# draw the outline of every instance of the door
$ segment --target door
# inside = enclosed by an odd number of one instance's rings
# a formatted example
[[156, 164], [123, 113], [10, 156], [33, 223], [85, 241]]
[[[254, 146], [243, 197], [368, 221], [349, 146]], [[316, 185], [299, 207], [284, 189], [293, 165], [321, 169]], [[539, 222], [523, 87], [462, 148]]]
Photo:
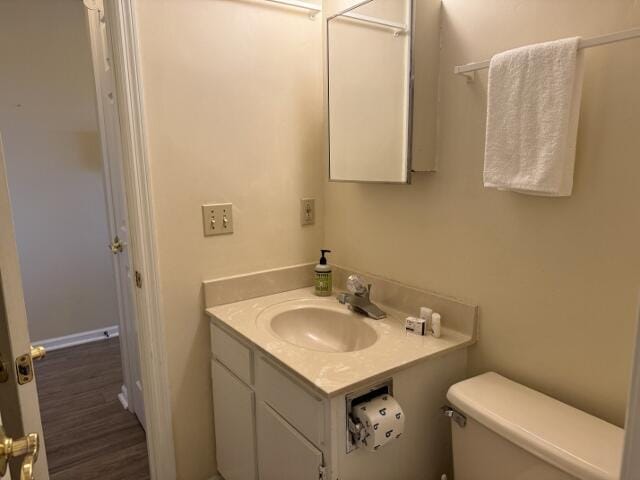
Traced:
[[275, 411], [263, 401], [259, 401], [257, 409], [258, 449], [259, 480], [281, 480], [285, 479], [308, 480], [316, 480], [323, 478], [323, 454]]
[[252, 390], [217, 361], [213, 360], [212, 365], [214, 417], [215, 425], [217, 467], [221, 475], [227, 480], [255, 480], [256, 476], [254, 394]]
[[140, 368], [137, 323], [133, 293], [135, 286], [135, 273], [132, 267], [129, 246], [129, 231], [122, 164], [122, 157], [119, 119], [115, 94], [116, 89], [114, 73], [112, 67], [111, 46], [102, 0], [85, 0], [90, 37], [96, 92], [98, 119], [101, 142], [109, 227], [111, 238], [110, 246], [113, 256], [120, 316], [119, 322], [122, 358], [124, 387], [122, 394], [129, 410], [136, 414], [142, 426], [146, 428]]
[[[46, 456], [42, 439], [42, 429], [35, 377], [30, 381], [26, 381], [29, 373], [33, 373], [31, 358], [31, 350], [20, 270], [11, 209], [1, 136], [0, 139], [0, 361], [0, 413], [6, 435], [15, 441], [31, 433], [37, 434], [40, 444], [40, 450], [34, 465], [35, 478], [42, 480], [49, 479]], [[13, 478], [18, 479], [23, 459], [21, 456], [11, 460], [10, 465]], [[16, 361], [19, 357], [23, 360], [21, 370], [23, 380], [19, 383]]]

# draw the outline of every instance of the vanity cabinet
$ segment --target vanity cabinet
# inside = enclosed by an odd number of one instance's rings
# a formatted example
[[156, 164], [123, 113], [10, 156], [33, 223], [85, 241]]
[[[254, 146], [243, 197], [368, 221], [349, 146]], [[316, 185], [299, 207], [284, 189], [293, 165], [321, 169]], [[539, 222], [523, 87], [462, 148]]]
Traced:
[[[217, 461], [219, 472], [225, 480], [387, 480], [391, 479], [414, 480], [434, 479], [451, 473], [450, 429], [449, 420], [440, 414], [448, 387], [466, 377], [467, 349], [461, 348], [370, 378], [332, 395], [324, 395], [292, 370], [241, 335], [214, 319], [211, 325], [213, 395]], [[393, 395], [403, 408], [407, 421], [402, 438], [375, 452], [354, 447], [347, 432], [348, 416], [347, 405], [353, 394], [383, 384], [391, 386]]]

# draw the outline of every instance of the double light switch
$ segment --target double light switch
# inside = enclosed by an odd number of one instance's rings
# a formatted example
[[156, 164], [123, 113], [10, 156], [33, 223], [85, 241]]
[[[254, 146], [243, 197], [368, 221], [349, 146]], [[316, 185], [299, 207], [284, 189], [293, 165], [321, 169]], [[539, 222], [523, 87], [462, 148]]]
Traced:
[[232, 204], [212, 204], [208, 205], [203, 205], [202, 207], [204, 235], [209, 236], [233, 233], [233, 225]]

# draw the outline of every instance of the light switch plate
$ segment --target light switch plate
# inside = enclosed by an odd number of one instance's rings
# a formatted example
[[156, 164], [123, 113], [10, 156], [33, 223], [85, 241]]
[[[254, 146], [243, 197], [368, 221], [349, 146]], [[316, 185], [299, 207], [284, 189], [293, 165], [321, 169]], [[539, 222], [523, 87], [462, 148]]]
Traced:
[[233, 223], [232, 204], [208, 204], [202, 206], [203, 227], [205, 236], [209, 236], [227, 234], [233, 233]]
[[311, 198], [303, 198], [300, 202], [300, 221], [301, 225], [311, 225], [315, 223], [315, 199]]

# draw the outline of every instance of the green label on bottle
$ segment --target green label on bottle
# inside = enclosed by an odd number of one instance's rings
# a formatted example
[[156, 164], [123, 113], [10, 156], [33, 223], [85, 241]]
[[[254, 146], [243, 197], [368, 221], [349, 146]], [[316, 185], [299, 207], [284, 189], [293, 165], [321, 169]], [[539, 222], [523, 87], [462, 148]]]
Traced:
[[315, 283], [315, 291], [316, 295], [323, 296], [327, 296], [331, 295], [332, 291], [332, 276], [330, 272], [322, 273], [316, 272]]

